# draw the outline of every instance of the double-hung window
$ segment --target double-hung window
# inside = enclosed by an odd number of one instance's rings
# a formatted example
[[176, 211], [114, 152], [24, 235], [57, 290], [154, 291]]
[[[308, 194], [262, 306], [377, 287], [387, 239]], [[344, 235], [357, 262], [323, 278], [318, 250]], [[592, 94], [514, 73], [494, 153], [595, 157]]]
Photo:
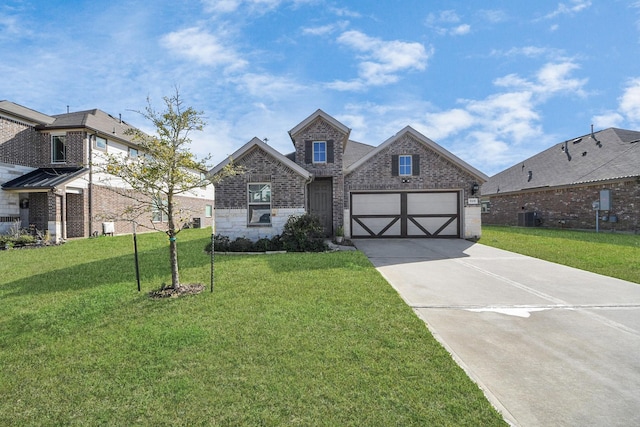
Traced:
[[412, 156], [410, 155], [400, 155], [399, 158], [399, 175], [402, 176], [411, 176], [413, 171], [412, 170]]
[[271, 225], [271, 190], [270, 183], [250, 183], [248, 186], [248, 225], [259, 225], [263, 226], [267, 225]]
[[326, 141], [313, 141], [313, 163], [327, 163], [327, 145]]
[[53, 135], [51, 138], [52, 163], [66, 163], [66, 137], [62, 135]]

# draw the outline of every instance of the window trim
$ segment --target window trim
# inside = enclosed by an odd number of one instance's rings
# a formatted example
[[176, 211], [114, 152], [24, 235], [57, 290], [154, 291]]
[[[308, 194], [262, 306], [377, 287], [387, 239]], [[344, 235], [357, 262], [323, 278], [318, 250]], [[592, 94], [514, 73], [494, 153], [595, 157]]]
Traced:
[[[50, 139], [51, 155], [51, 163], [67, 163], [67, 153], [66, 134], [60, 134], [54, 135], [52, 134]], [[57, 150], [55, 148], [54, 144], [54, 140], [61, 141], [62, 145], [62, 159], [56, 158], [56, 154]]]
[[[272, 209], [271, 200], [272, 202], [271, 193], [271, 182], [249, 182], [247, 185], [247, 225], [251, 227], [268, 227], [272, 226], [272, 214], [271, 216]], [[262, 210], [268, 209], [268, 222], [252, 221], [252, 207], [259, 207], [262, 206]], [[251, 200], [251, 195], [259, 192], [256, 190], [251, 190], [252, 185], [257, 187], [262, 186], [261, 190], [263, 192], [264, 186], [268, 186], [268, 201], [261, 200], [259, 201]], [[261, 219], [266, 214], [262, 214], [259, 219]], [[261, 196], [262, 199], [265, 196]]]
[[[139, 151], [137, 148], [129, 147], [128, 148], [128, 157], [133, 159], [137, 159], [139, 156]], [[135, 152], [135, 155], [132, 155], [132, 152]]]
[[[164, 209], [160, 207], [160, 202], [163, 207], [168, 205], [166, 200], [162, 200], [158, 198], [154, 198], [152, 206], [151, 215], [151, 223], [163, 223], [168, 222], [168, 218], [167, 214]], [[159, 215], [159, 219], [157, 219], [158, 217]]]
[[[411, 155], [399, 155], [398, 158], [398, 175], [401, 176], [412, 176], [413, 174], [413, 156]], [[408, 164], [403, 164], [403, 159], [408, 159]], [[408, 172], [407, 170], [408, 167]]]
[[213, 205], [209, 204], [205, 204], [205, 217], [207, 218], [211, 218], [213, 215]]
[[[328, 157], [328, 148], [327, 141], [322, 141], [318, 140], [312, 142], [312, 163], [317, 164], [326, 164]], [[324, 154], [324, 160], [316, 160], [316, 154], [320, 155]], [[316, 146], [320, 148], [316, 152]]]

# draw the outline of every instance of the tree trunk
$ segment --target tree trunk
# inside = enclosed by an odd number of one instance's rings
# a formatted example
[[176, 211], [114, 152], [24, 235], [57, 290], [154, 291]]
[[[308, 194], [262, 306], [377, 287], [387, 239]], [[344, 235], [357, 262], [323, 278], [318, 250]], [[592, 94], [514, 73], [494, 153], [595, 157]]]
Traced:
[[177, 243], [176, 238], [177, 237], [173, 236], [169, 238], [170, 242], [169, 248], [170, 254], [171, 275], [172, 283], [172, 287], [177, 290], [180, 285], [179, 276], [178, 262], [177, 247]]

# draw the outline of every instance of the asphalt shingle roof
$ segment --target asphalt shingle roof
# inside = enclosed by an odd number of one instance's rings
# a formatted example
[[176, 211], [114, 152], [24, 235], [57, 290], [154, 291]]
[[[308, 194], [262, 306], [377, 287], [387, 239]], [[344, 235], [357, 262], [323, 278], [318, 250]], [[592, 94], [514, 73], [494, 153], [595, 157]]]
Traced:
[[554, 145], [546, 150], [495, 175], [482, 185], [482, 194], [487, 195], [519, 191], [538, 188], [562, 186], [640, 176], [640, 132], [614, 128], [609, 128], [598, 132], [571, 139]]

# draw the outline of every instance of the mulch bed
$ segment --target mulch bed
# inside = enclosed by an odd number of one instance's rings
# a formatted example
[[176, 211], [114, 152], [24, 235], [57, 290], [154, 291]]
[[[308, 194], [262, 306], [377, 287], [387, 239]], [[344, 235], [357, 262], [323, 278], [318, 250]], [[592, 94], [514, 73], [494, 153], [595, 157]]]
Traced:
[[181, 296], [200, 294], [205, 288], [205, 286], [201, 284], [186, 284], [180, 286], [176, 288], [172, 287], [164, 287], [158, 290], [150, 291], [149, 296], [154, 299], [171, 298], [183, 297]]

